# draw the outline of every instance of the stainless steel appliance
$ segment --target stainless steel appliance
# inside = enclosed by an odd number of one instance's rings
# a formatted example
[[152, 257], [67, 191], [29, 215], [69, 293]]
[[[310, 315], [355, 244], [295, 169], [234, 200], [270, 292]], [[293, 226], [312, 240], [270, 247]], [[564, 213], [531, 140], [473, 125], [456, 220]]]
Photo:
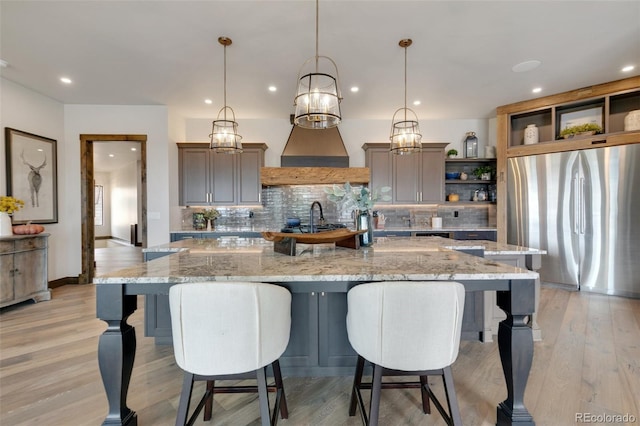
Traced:
[[544, 249], [549, 253], [542, 258], [542, 266], [539, 271], [542, 282], [568, 285], [591, 291], [627, 296], [640, 297], [640, 143], [632, 145], [617, 146], [577, 151], [529, 156], [508, 159], [507, 239], [509, 243]]

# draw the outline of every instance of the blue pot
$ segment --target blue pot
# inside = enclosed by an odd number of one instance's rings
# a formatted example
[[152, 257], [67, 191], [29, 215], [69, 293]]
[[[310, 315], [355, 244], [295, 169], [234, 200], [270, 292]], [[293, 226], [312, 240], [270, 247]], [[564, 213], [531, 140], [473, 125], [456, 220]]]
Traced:
[[300, 218], [287, 218], [286, 221], [286, 225], [289, 226], [300, 226], [301, 221]]

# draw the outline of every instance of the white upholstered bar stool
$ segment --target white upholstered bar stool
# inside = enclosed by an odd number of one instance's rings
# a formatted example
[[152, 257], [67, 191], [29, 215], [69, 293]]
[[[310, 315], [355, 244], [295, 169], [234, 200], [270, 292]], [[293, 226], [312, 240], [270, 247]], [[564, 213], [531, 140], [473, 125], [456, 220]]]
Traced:
[[[282, 418], [288, 418], [285, 394], [278, 360], [288, 345], [291, 325], [291, 295], [287, 289], [273, 284], [245, 282], [205, 282], [173, 285], [170, 289], [169, 297], [175, 359], [178, 366], [185, 371], [176, 421], [176, 425], [192, 424], [206, 403], [211, 406], [214, 392], [259, 392], [261, 422], [263, 426], [277, 424], [278, 409]], [[207, 390], [187, 422], [193, 383], [197, 380], [207, 380]], [[257, 378], [257, 386], [238, 386], [214, 387], [215, 380], [236, 380], [246, 378]], [[267, 386], [266, 369], [270, 364], [273, 369], [275, 386]], [[276, 392], [273, 414], [269, 409], [268, 390]]]
[[[356, 286], [348, 292], [347, 332], [350, 343], [359, 356], [353, 385], [349, 415], [355, 415], [356, 405], [359, 406], [363, 421], [367, 425], [378, 425], [380, 394], [382, 388], [406, 387], [407, 382], [391, 383], [382, 383], [382, 376], [418, 376], [422, 379], [417, 383], [432, 402], [449, 425], [462, 425], [461, 418], [454, 387], [451, 366], [458, 356], [465, 296], [465, 288], [461, 283], [439, 281], [433, 282], [400, 281], [368, 283]], [[429, 388], [426, 378], [430, 375], [442, 375], [449, 410], [448, 414]], [[365, 359], [373, 365], [373, 380], [367, 384], [362, 382], [363, 370]], [[368, 416], [360, 389], [372, 389]]]

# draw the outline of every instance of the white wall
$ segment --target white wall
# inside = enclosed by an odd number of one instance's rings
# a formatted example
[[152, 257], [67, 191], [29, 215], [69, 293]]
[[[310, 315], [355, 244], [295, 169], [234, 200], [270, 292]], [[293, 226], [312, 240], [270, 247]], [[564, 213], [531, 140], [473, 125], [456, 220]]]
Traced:
[[[448, 142], [452, 145], [446, 149], [454, 148], [461, 152], [466, 133], [472, 131], [476, 133], [479, 141], [479, 152], [481, 156], [484, 152], [484, 146], [488, 144], [495, 146], [495, 135], [490, 141], [489, 120], [483, 119], [467, 119], [463, 120], [448, 120], [420, 121], [420, 126], [423, 137], [423, 143], [436, 142]], [[389, 143], [391, 120], [350, 120], [346, 119], [338, 126], [350, 158], [350, 167], [365, 167], [365, 156], [361, 146], [365, 143], [380, 142]], [[238, 120], [239, 127], [238, 131], [243, 138], [243, 142], [264, 142], [269, 146], [265, 154], [265, 167], [280, 167], [280, 157], [292, 127], [289, 120]], [[203, 119], [186, 119], [185, 142], [207, 142], [211, 129], [211, 120]]]
[[7, 191], [6, 181], [5, 142], [4, 128], [8, 127], [53, 139], [57, 141], [58, 209], [58, 224], [44, 224], [45, 232], [50, 234], [49, 240], [48, 267], [49, 281], [66, 276], [60, 265], [68, 254], [68, 240], [65, 234], [65, 229], [71, 224], [73, 219], [68, 217], [64, 213], [64, 206], [68, 198], [63, 185], [65, 173], [65, 155], [67, 151], [64, 142], [64, 106], [58, 102], [0, 77], [0, 124], [2, 128], [0, 139], [0, 195], [6, 195]]
[[[65, 140], [73, 155], [69, 155], [67, 166], [68, 178], [65, 183], [65, 189], [70, 194], [80, 194], [80, 155], [79, 140], [80, 134], [147, 134], [147, 192], [148, 246], [167, 243], [169, 239], [170, 206], [169, 199], [169, 187], [170, 177], [169, 154], [172, 149], [168, 136], [168, 109], [164, 106], [121, 106], [99, 105], [65, 105]], [[74, 271], [67, 274], [69, 277], [81, 273], [81, 256], [70, 256], [65, 266], [68, 271]], [[71, 203], [67, 209], [67, 214], [80, 222], [79, 195], [76, 203]], [[79, 226], [66, 231], [72, 241], [76, 241], [80, 244], [81, 235]]]
[[130, 241], [130, 237], [131, 225], [138, 223], [138, 219], [137, 208], [138, 204], [137, 163], [131, 163], [125, 166], [111, 172], [110, 175], [111, 199], [111, 236], [126, 241]]

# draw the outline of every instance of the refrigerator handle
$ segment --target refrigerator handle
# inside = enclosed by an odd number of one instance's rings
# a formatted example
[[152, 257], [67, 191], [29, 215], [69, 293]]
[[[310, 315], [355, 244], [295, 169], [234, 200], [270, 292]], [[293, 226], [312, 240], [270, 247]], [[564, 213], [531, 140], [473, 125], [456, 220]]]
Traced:
[[581, 200], [580, 207], [580, 233], [583, 234], [585, 233], [586, 223], [586, 214], [585, 201], [584, 203], [585, 198], [584, 193], [585, 181], [584, 177], [580, 177], [580, 196]]
[[574, 192], [574, 204], [573, 213], [571, 219], [573, 223], [573, 233], [578, 235], [579, 229], [580, 205], [581, 205], [579, 185], [578, 184], [578, 175], [579, 174], [575, 173], [572, 179], [572, 183]]

